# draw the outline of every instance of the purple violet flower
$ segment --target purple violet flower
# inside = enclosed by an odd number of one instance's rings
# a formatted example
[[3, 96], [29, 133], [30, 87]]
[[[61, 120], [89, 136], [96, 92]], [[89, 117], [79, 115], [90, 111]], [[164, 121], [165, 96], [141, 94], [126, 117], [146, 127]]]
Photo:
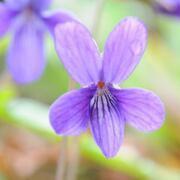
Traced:
[[178, 17], [180, 17], [180, 0], [157, 0], [157, 1], [154, 6], [156, 11], [161, 13], [164, 14], [171, 16]]
[[45, 63], [44, 40], [44, 33], [48, 30], [52, 33], [56, 24], [59, 23], [63, 23], [67, 21], [71, 21], [72, 17], [66, 13], [62, 12], [56, 12], [48, 15], [45, 11], [49, 6], [52, 0], [6, 0], [5, 3], [0, 3], [0, 38], [5, 35], [5, 34], [10, 28], [13, 32], [13, 36], [11, 44], [9, 50], [7, 58], [7, 64], [8, 68], [12, 75], [15, 81], [22, 84], [31, 82], [39, 78], [43, 71], [45, 67]]
[[146, 132], [155, 130], [161, 127], [165, 117], [164, 107], [159, 97], [152, 92], [147, 90], [136, 88], [122, 89], [115, 86], [125, 80], [126, 80], [133, 71], [140, 60], [146, 47], [147, 39], [147, 31], [143, 24], [135, 18], [130, 17], [123, 20], [111, 33], [106, 43], [104, 52], [101, 56], [95, 43], [87, 29], [82, 24], [73, 22], [62, 25], [57, 25], [55, 29], [56, 50], [65, 67], [74, 79], [83, 86], [81, 89], [71, 91], [62, 96], [53, 103], [50, 109], [50, 115], [49, 115], [51, 124], [56, 133], [60, 135], [77, 135], [86, 130], [89, 124], [92, 133], [97, 144], [108, 159], [116, 155], [123, 141], [125, 124], [127, 123], [142, 131]]

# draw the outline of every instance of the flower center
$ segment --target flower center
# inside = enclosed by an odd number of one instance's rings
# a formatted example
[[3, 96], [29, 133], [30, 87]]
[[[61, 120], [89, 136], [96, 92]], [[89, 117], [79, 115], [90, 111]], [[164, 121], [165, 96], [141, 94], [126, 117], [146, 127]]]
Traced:
[[32, 7], [31, 6], [27, 6], [24, 10], [23, 13], [24, 11], [24, 16], [25, 16], [27, 20], [32, 19], [34, 15], [34, 11]]
[[103, 81], [99, 81], [97, 85], [97, 86], [99, 89], [103, 89], [105, 87], [105, 83]]

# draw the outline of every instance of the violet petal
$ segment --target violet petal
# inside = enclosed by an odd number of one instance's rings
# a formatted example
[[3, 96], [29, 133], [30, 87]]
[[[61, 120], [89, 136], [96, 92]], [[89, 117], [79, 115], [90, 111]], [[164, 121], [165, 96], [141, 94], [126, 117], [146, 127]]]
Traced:
[[152, 92], [144, 89], [134, 88], [132, 89], [112, 90], [112, 92], [116, 97], [119, 101], [119, 108], [124, 116], [126, 120], [126, 122], [141, 131], [147, 132], [149, 131], [153, 131], [160, 128], [164, 122], [165, 114], [164, 106], [162, 102], [159, 97]]
[[21, 10], [29, 4], [31, 0], [6, 0], [6, 2], [5, 2], [9, 8], [13, 10], [20, 11]]
[[90, 109], [90, 120], [91, 130], [95, 140], [97, 144], [100, 148], [105, 156], [108, 158], [115, 156], [119, 150], [120, 147], [122, 143], [124, 135], [124, 122], [125, 122], [123, 117], [118, 109], [118, 105], [116, 100], [112, 95], [108, 93], [104, 93], [103, 95], [93, 96], [95, 97], [91, 100]]
[[52, 0], [30, 0], [30, 2], [32, 6], [35, 10], [40, 11], [44, 10], [48, 8], [52, 2]]
[[113, 30], [108, 39], [105, 46], [103, 61], [103, 74], [102, 74], [104, 81], [114, 83], [116, 84], [121, 82], [128, 78], [128, 77], [132, 72], [140, 61], [145, 49], [147, 41], [147, 34], [145, 26], [138, 20], [137, 19], [132, 17], [129, 17], [125, 19]]
[[2, 37], [9, 29], [11, 25], [13, 19], [16, 15], [16, 12], [15, 12], [8, 8], [5, 4], [1, 3], [0, 4], [0, 37]]
[[43, 45], [44, 43], [44, 33], [42, 29], [31, 22], [25, 22], [25, 24], [21, 24], [16, 30], [10, 47], [7, 59], [8, 68], [12, 75], [14, 80], [18, 83], [22, 84], [29, 83], [39, 78], [43, 71], [45, 66], [45, 61]]
[[60, 135], [77, 135], [84, 131], [87, 128], [89, 120], [89, 106], [90, 100], [92, 97], [94, 93], [95, 89], [93, 88], [81, 88], [83, 89], [71, 91], [65, 94], [59, 98], [54, 102], [50, 108], [50, 112], [49, 115], [51, 124], [56, 133]]
[[91, 35], [87, 29], [82, 25], [79, 23], [69, 22], [62, 25], [57, 25], [55, 29], [55, 33], [56, 49], [59, 56], [61, 60], [65, 67], [73, 78], [82, 85], [87, 85], [91, 83], [95, 83], [98, 82], [99, 78], [99, 69], [101, 61], [100, 60], [100, 55], [98, 51], [97, 47], [91, 36]]
[[180, 17], [180, 0], [161, 0], [156, 3], [154, 3], [154, 9], [158, 12], [171, 16], [178, 17]]
[[54, 36], [54, 30], [56, 25], [59, 24], [65, 23], [71, 21], [77, 21], [73, 16], [66, 12], [58, 11], [59, 12], [48, 13], [48, 14], [46, 13], [42, 15], [42, 17], [45, 23], [53, 36]]

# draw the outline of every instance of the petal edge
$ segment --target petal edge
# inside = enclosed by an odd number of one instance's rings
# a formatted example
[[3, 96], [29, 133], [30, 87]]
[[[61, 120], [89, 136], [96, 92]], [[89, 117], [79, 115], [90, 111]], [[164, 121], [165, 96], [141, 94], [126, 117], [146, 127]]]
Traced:
[[152, 92], [148, 90], [137, 88], [132, 88], [130, 89], [114, 90], [113, 94], [116, 96], [119, 101], [119, 107], [125, 118], [127, 123], [128, 123], [139, 130], [145, 132], [150, 132], [159, 129], [162, 125], [164, 121], [165, 117], [165, 111], [164, 106], [162, 102], [159, 97]]
[[66, 136], [69, 135], [78, 135], [84, 131], [85, 131], [88, 125], [89, 119], [89, 103], [92, 96], [93, 96], [94, 90], [93, 88], [82, 88], [84, 89], [70, 91], [59, 98], [52, 104], [50, 108], [49, 115], [51, 125], [57, 134]]
[[9, 51], [7, 58], [7, 66], [15, 81], [20, 84], [25, 84], [30, 83], [38, 79], [42, 74], [46, 64], [45, 59], [45, 54], [43, 44], [44, 38], [44, 34], [43, 30], [39, 27], [36, 27], [36, 25], [30, 22], [26, 23], [23, 23], [19, 26], [17, 28], [14, 35]]
[[136, 18], [132, 17], [128, 17], [121, 21], [110, 34], [105, 45], [105, 48], [103, 58], [103, 65], [102, 74], [103, 78], [107, 83], [111, 83], [118, 84], [126, 80], [133, 71], [137, 65], [139, 63], [142, 56], [146, 47], [147, 41], [147, 31], [144, 24]]
[[82, 85], [90, 85], [91, 83], [95, 83], [99, 81], [99, 70], [101, 61], [100, 60], [100, 55], [98, 49], [89, 32], [82, 24], [73, 22], [68, 22], [64, 24], [56, 26], [55, 31], [56, 50], [62, 62], [69, 73], [72, 77], [74, 79]]

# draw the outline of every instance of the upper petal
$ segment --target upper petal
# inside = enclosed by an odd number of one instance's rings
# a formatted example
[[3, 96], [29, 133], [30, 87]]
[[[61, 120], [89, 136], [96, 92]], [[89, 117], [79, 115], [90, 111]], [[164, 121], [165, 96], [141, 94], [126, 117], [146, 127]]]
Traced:
[[17, 13], [8, 8], [5, 4], [1, 3], [0, 4], [0, 37], [2, 37], [8, 30], [12, 22], [13, 18], [16, 14]]
[[84, 26], [79, 23], [71, 22], [69, 22], [62, 25], [57, 25], [55, 29], [55, 33], [56, 49], [59, 56], [65, 67], [73, 78], [78, 82], [83, 85], [87, 85], [91, 83], [98, 82], [99, 78], [100, 56], [96, 45], [91, 36], [89, 32]]
[[124, 135], [124, 119], [122, 115], [118, 109], [118, 106], [117, 101], [114, 96], [112, 96], [109, 92], [105, 92], [105, 93], [100, 95], [94, 96], [95, 97], [91, 100], [90, 109], [90, 120], [91, 130], [95, 140], [97, 144], [100, 148], [105, 156], [108, 158], [115, 156], [119, 150], [120, 147], [122, 143]]
[[145, 26], [138, 20], [137, 19], [132, 17], [129, 17], [125, 19], [112, 31], [106, 43], [104, 52], [103, 61], [103, 68], [102, 73], [103, 79], [107, 82], [115, 83], [116, 84], [121, 82], [128, 78], [128, 77], [132, 72], [136, 66], [139, 62], [144, 52], [146, 46], [147, 40], [147, 34]]
[[48, 28], [52, 34], [53, 36], [54, 34], [54, 30], [56, 25], [59, 24], [65, 23], [71, 21], [76, 21], [74, 17], [67, 12], [59, 11], [55, 12], [53, 12], [51, 13], [47, 12], [42, 15], [43, 17], [43, 19]]
[[22, 24], [17, 28], [13, 37], [12, 43], [11, 43], [7, 59], [8, 68], [12, 75], [14, 80], [18, 83], [29, 83], [39, 78], [43, 71], [45, 66], [44, 47], [43, 49], [44, 39], [44, 33], [42, 29], [33, 22], [27, 22]]
[[90, 100], [92, 97], [94, 93], [95, 89], [93, 88], [81, 88], [83, 89], [71, 91], [62, 96], [53, 103], [50, 109], [50, 111], [49, 115], [51, 124], [56, 133], [60, 135], [77, 135], [85, 130], [86, 130], [89, 120], [89, 106]]
[[113, 90], [113, 91], [114, 96], [115, 95], [119, 102], [119, 108], [125, 118], [126, 122], [130, 124], [139, 130], [144, 131], [152, 131], [157, 129], [161, 127], [164, 121], [165, 115], [164, 105], [163, 104], [159, 97], [152, 92], [147, 90], [135, 88], [133, 89], [132, 89]]

